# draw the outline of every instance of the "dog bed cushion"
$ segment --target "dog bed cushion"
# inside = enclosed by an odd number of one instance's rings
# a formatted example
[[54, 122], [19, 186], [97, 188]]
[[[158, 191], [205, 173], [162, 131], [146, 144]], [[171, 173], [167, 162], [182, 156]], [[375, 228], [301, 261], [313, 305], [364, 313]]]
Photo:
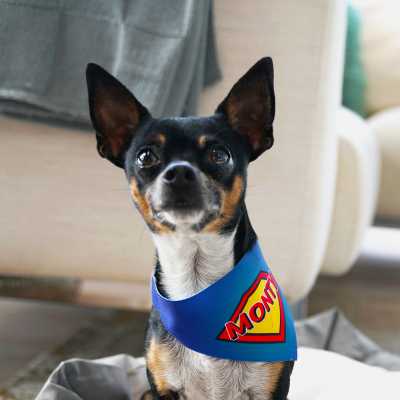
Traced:
[[382, 368], [370, 366], [351, 359], [336, 353], [317, 349], [305, 348], [299, 348], [298, 361], [293, 371], [289, 396], [290, 400], [323, 400], [354, 399], [373, 400], [387, 398], [400, 398], [400, 372], [388, 371]]
[[[290, 394], [290, 400], [299, 400], [358, 399], [400, 398], [400, 357], [383, 350], [356, 328], [337, 310], [333, 309], [296, 323], [296, 327], [299, 345], [299, 358], [294, 369]], [[123, 355], [116, 356], [92, 361], [80, 359], [75, 359], [61, 363], [51, 375], [35, 400], [133, 400], [140, 399], [141, 395], [148, 390], [144, 359]], [[26, 398], [11, 390], [15, 398]], [[388, 392], [392, 396], [384, 396]], [[41, 365], [36, 363], [36, 369]]]
[[[290, 400], [325, 400], [352, 399], [375, 400], [381, 398], [396, 398], [400, 396], [400, 372], [390, 372], [382, 368], [367, 365], [335, 353], [317, 349], [307, 348], [299, 348], [299, 359], [294, 368], [289, 396]], [[141, 396], [148, 388], [143, 358], [135, 358], [125, 355], [121, 355], [95, 361], [79, 360], [72, 360], [61, 364], [51, 376], [36, 400], [88, 400], [92, 399], [101, 400], [139, 400]]]

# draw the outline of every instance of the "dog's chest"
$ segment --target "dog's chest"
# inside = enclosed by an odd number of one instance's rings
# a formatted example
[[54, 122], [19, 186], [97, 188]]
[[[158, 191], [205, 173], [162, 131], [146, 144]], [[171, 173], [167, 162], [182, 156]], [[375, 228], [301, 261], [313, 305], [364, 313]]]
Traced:
[[161, 271], [162, 279], [162, 283], [170, 299], [175, 300], [179, 300], [191, 296], [210, 285], [223, 276], [232, 268], [234, 261], [233, 248], [234, 232], [229, 235], [224, 236], [213, 234], [191, 235], [185, 231], [170, 235], [154, 235], [159, 260], [162, 266]]
[[[168, 348], [168, 361], [165, 373], [165, 378], [169, 387], [178, 392], [182, 399], [197, 400], [269, 400], [270, 396], [268, 388], [268, 366], [262, 363], [254, 362], [237, 362], [213, 358], [190, 350], [171, 338]], [[163, 284], [170, 298], [176, 300], [188, 297], [211, 284], [224, 275], [231, 269], [234, 262], [233, 250], [234, 232], [229, 235], [207, 235], [191, 236], [184, 234], [178, 234], [166, 236], [155, 236], [159, 260], [162, 266], [161, 271]]]
[[171, 362], [167, 370], [166, 376], [168, 383], [178, 391], [183, 399], [198, 400], [224, 400], [228, 399], [233, 400], [268, 400], [269, 396], [266, 390], [267, 368], [266, 364], [255, 362], [250, 363], [244, 362], [236, 362], [228, 360], [216, 359], [193, 351], [181, 345], [174, 340], [171, 353]]

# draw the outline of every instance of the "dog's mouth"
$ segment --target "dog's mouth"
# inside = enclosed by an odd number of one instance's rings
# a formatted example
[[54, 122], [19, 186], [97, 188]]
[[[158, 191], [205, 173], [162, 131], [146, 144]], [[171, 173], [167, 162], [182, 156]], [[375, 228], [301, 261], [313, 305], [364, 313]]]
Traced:
[[199, 202], [188, 199], [174, 199], [173, 201], [168, 199], [164, 202], [158, 207], [154, 209], [153, 215], [159, 222], [177, 227], [182, 226], [194, 225], [198, 223], [203, 217], [205, 213], [203, 207], [199, 206]]
[[155, 218], [161, 223], [179, 228], [180, 227], [186, 227], [197, 231], [209, 221], [215, 218], [219, 215], [220, 208], [218, 203], [207, 202], [201, 197], [193, 196], [189, 197], [185, 196], [178, 196], [173, 198], [166, 198], [157, 206], [152, 206], [154, 218]]
[[148, 190], [148, 199], [153, 212], [153, 216], [158, 222], [173, 228], [187, 228], [198, 231], [204, 225], [204, 221], [209, 221], [217, 217], [220, 211], [220, 204], [221, 196], [218, 190], [207, 177], [203, 177], [199, 176], [197, 180], [182, 186], [167, 184], [160, 179]]
[[200, 196], [191, 197], [178, 195], [178, 196], [169, 197], [163, 200], [159, 208], [160, 211], [188, 213], [193, 212], [200, 211], [204, 208], [202, 200]]

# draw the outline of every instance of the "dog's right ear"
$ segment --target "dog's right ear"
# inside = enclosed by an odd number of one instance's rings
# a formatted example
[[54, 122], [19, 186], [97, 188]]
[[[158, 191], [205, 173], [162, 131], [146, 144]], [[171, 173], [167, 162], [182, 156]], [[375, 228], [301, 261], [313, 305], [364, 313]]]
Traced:
[[97, 147], [99, 153], [102, 157], [106, 158], [119, 167], [124, 168], [125, 154], [137, 129], [150, 115], [146, 108], [137, 100], [129, 90], [110, 74], [98, 65], [89, 63], [86, 70], [90, 115], [93, 126], [96, 131]]

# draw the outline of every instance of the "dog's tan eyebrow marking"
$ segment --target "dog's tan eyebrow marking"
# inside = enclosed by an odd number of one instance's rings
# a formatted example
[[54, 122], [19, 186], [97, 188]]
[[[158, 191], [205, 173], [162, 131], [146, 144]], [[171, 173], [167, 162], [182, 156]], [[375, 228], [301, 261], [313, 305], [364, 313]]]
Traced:
[[202, 148], [204, 147], [207, 141], [207, 135], [201, 135], [198, 139], [197, 141], [199, 146]]
[[165, 144], [166, 140], [166, 137], [164, 133], [159, 133], [154, 137], [155, 141], [161, 145]]

